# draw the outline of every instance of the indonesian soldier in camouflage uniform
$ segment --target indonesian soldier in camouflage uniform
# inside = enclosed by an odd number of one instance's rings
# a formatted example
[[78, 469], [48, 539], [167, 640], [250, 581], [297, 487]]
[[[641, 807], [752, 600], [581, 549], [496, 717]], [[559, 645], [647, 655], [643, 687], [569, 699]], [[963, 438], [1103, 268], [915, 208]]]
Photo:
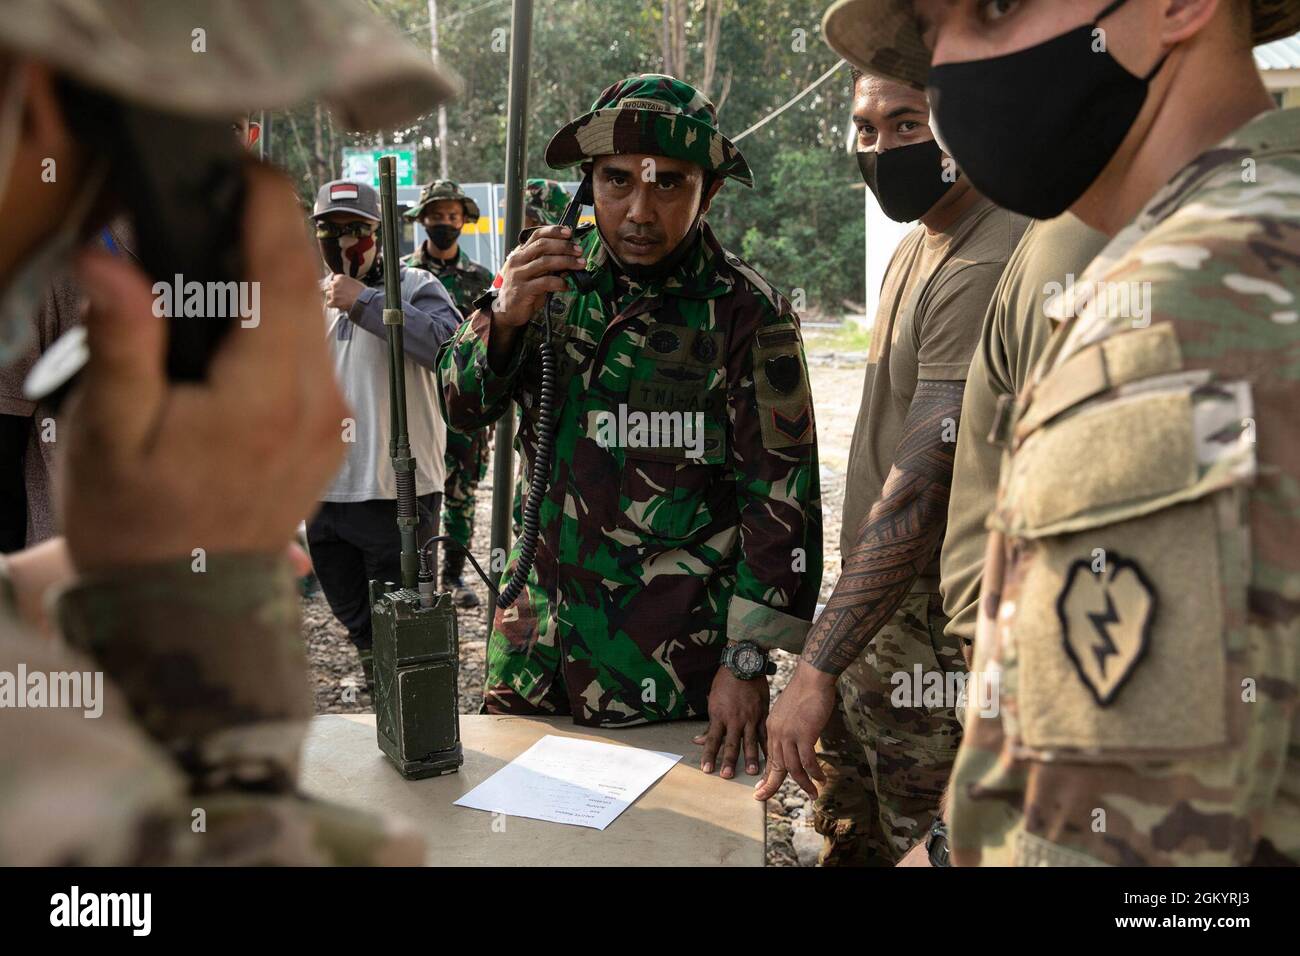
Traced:
[[[959, 163], [976, 162], [983, 190], [1041, 216], [1070, 210], [1113, 237], [1077, 285], [1047, 308], [1058, 327], [1028, 385], [1000, 418], [994, 435], [1006, 448], [985, 569], [972, 675], [998, 691], [990, 708], [970, 696], [964, 739], [949, 793], [953, 862], [966, 865], [1224, 865], [1300, 863], [1300, 763], [1296, 756], [1300, 574], [1300, 440], [1294, 413], [1300, 395], [1294, 357], [1300, 349], [1300, 113], [1275, 110], [1254, 65], [1250, 46], [1300, 30], [1300, 7], [1275, 0], [1204, 3], [1188, 8], [1127, 3], [1048, 3], [1018, 11], [1019, 36], [1055, 37], [1050, 58], [979, 22], [977, 4], [880, 0], [839, 4], [827, 16], [831, 44], [861, 65], [920, 83], [927, 78], [960, 107], [959, 83], [980, 89], [991, 139], [938, 110], [946, 142]], [[1020, 176], [1043, 130], [999, 126], [1064, 109], [1068, 128], [1081, 101], [1121, 121], [1084, 124], [1093, 145], [1064, 176], [1026, 189]], [[1050, 60], [1079, 79], [1080, 99], [1058, 100], [1032, 68]], [[1109, 64], [1090, 65], [1096, 29], [1107, 35]], [[986, 32], [977, 49], [967, 41], [977, 28]]]
[[533, 228], [543, 225], [553, 225], [559, 223], [568, 204], [570, 197], [561, 185], [552, 179], [533, 178], [526, 181], [525, 190], [524, 228]]
[[[473, 311], [472, 303], [492, 284], [492, 272], [472, 260], [458, 244], [463, 225], [476, 223], [480, 217], [479, 206], [454, 181], [438, 180], [424, 186], [416, 204], [404, 216], [422, 224], [428, 236], [402, 264], [427, 270], [441, 281], [463, 316]], [[471, 546], [477, 486], [486, 474], [493, 431], [491, 425], [466, 432], [448, 428], [444, 457], [446, 476], [443, 493], [443, 532], [467, 550]], [[479, 597], [463, 584], [464, 551], [453, 546], [443, 548], [442, 588], [452, 591], [455, 603], [462, 607], [477, 607]]]
[[[726, 177], [750, 186], [750, 169], [735, 147], [719, 133], [713, 104], [689, 85], [670, 76], [648, 75], [626, 79], [602, 92], [592, 111], [560, 129], [546, 149], [552, 168], [591, 164], [596, 227], [542, 227], [506, 261], [500, 294], [465, 323], [442, 358], [444, 409], [454, 426], [471, 427], [498, 418], [513, 398], [522, 406], [517, 442], [531, 468], [538, 448], [540, 314], [549, 292], [560, 389], [549, 490], [540, 505], [541, 535], [536, 563], [517, 602], [497, 610], [488, 650], [486, 709], [493, 713], [570, 714], [579, 725], [618, 727], [669, 719], [710, 717], [702, 767], [710, 772], [721, 745], [723, 776], [730, 776], [743, 742], [747, 772], [759, 769], [758, 739], [768, 700], [766, 679], [741, 680], [719, 665], [726, 642], [799, 648], [820, 586], [821, 533], [815, 427], [798, 320], [786, 299], [743, 261], [723, 249], [702, 217]], [[671, 421], [671, 412], [693, 433], [686, 442], [634, 423]], [[595, 288], [582, 294], [565, 272], [590, 269]], [[520, 557], [516, 541], [504, 576]]]
[[[316, 268], [292, 188], [282, 176], [248, 159], [243, 277], [260, 285], [261, 322], [230, 334], [204, 383], [173, 387], [163, 373], [164, 320], [154, 318], [149, 280], [130, 259], [95, 252], [77, 257], [79, 285], [88, 293], [89, 363], [60, 427], [63, 538], [9, 556], [0, 574], [0, 862], [7, 864], [319, 863], [420, 862], [423, 841], [376, 818], [307, 800], [297, 792], [298, 753], [312, 709], [292, 578], [284, 554], [297, 524], [342, 458], [337, 425], [348, 413], [333, 385], [320, 324]], [[229, 122], [252, 102], [275, 109], [322, 97], [347, 128], [384, 128], [410, 119], [450, 93], [453, 83], [365, 8], [335, 0], [162, 4], [113, 0], [0, 0], [0, 212], [9, 226], [0, 240], [0, 362], [21, 355], [52, 269], [72, 260], [82, 237], [95, 235], [111, 204], [95, 204], [106, 154], [69, 136], [55, 84], [67, 78], [122, 99]], [[94, 707], [31, 706], [29, 689], [33, 675], [103, 684]], [[15, 678], [25, 672], [29, 704], [15, 706]], [[205, 55], [193, 55], [195, 24], [206, 30]], [[42, 181], [42, 166], [52, 158], [61, 175]], [[61, 640], [36, 636], [41, 625], [57, 629]]]

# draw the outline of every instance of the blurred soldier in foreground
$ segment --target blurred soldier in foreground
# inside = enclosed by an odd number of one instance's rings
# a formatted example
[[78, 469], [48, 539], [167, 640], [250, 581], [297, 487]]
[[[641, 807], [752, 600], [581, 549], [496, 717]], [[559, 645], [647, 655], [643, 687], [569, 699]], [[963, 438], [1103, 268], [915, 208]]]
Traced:
[[846, 0], [828, 11], [825, 30], [832, 46], [857, 64], [921, 86], [928, 79], [945, 143], [964, 171], [993, 200], [1043, 219], [1069, 211], [1113, 238], [1070, 292], [1048, 307], [1059, 327], [1022, 392], [993, 429], [1007, 447], [986, 561], [974, 658], [974, 680], [996, 680], [996, 708], [968, 707], [964, 739], [950, 788], [951, 857], [958, 864], [1079, 865], [1300, 863], [1300, 763], [1296, 755], [1300, 575], [1300, 458], [1297, 297], [1300, 292], [1300, 112], [1276, 111], [1253, 62], [1251, 46], [1300, 30], [1300, 7], [1288, 0], [1131, 0], [1018, 4], [997, 11], [975, 0]]
[[[10, 602], [29, 622], [0, 618], [0, 744], [0, 862], [16, 864], [419, 862], [421, 841], [389, 830], [381, 820], [306, 800], [297, 793], [297, 752], [312, 709], [285, 545], [343, 455], [338, 423], [349, 413], [334, 386], [320, 324], [316, 270], [295, 195], [283, 176], [249, 162], [243, 236], [246, 281], [260, 283], [261, 322], [231, 331], [202, 383], [175, 387], [162, 372], [167, 321], [155, 317], [151, 280], [126, 258], [85, 251], [77, 258], [79, 282], [91, 303], [86, 320], [91, 357], [60, 433], [63, 527], [74, 572], [42, 551], [13, 555], [0, 578]], [[93, 238], [112, 204], [94, 202], [105, 156], [70, 136], [59, 93], [64, 75], [123, 99], [230, 121], [253, 101], [273, 108], [323, 97], [346, 127], [387, 126], [410, 118], [451, 93], [451, 84], [377, 19], [352, 3], [285, 0], [269, 15], [261, 3], [201, 4], [79, 0], [0, 0], [0, 211], [9, 227], [0, 238], [0, 363], [22, 355], [52, 270]], [[60, 642], [41, 641], [29, 627], [42, 596], [56, 589]], [[33, 688], [69, 687], [76, 677], [82, 706], [34, 705]], [[203, 23], [207, 53], [195, 57], [193, 29]], [[197, 574], [194, 550], [202, 548], [207, 567]], [[47, 160], [57, 164], [57, 177], [41, 178]], [[256, 44], [245, 42], [252, 21], [258, 23]], [[319, 64], [352, 64], [327, 73]]]
[[[798, 320], [787, 301], [743, 261], [722, 249], [703, 218], [726, 177], [750, 185], [747, 162], [718, 130], [715, 108], [698, 90], [669, 76], [645, 75], [618, 82], [603, 92], [590, 112], [560, 129], [547, 148], [547, 163], [557, 169], [583, 164], [593, 177], [595, 226], [540, 228], [508, 258], [494, 303], [486, 296], [442, 357], [440, 370], [446, 413], [453, 427], [475, 427], [497, 419], [515, 398], [523, 409], [518, 438], [531, 472], [538, 446], [541, 312], [550, 292], [559, 382], [549, 489], [540, 504], [541, 535], [537, 561], [517, 602], [497, 609], [488, 650], [486, 708], [493, 713], [570, 714], [583, 725], [626, 726], [652, 721], [709, 716], [702, 769], [712, 772], [721, 747], [722, 775], [731, 777], [742, 746], [748, 773], [758, 771], [760, 734], [768, 703], [765, 648], [801, 646], [820, 582], [821, 540], [815, 427]], [[566, 272], [590, 270], [590, 291], [578, 292]], [[744, 650], [721, 667], [727, 641]], [[511, 576], [521, 550], [516, 541], [504, 576]]]
[[967, 657], [974, 644], [980, 583], [987, 541], [986, 520], [996, 500], [1002, 447], [989, 439], [997, 421], [999, 406], [1016, 399], [1047, 345], [1053, 326], [1045, 311], [1047, 304], [1078, 280], [1109, 239], [1068, 212], [1052, 220], [1032, 222], [1003, 272], [986, 316], [963, 395], [961, 427], [958, 436], [946, 530], [941, 554], [941, 583], [948, 634], [959, 639]]
[[[476, 202], [451, 180], [438, 180], [424, 187], [415, 206], [405, 213], [406, 218], [420, 222], [428, 237], [402, 262], [406, 267], [428, 270], [439, 280], [450, 295], [462, 317], [473, 312], [473, 302], [492, 284], [492, 272], [474, 261], [458, 245], [463, 226], [477, 222], [481, 214]], [[480, 604], [476, 593], [464, 585], [465, 550], [471, 547], [477, 486], [486, 474], [493, 431], [489, 426], [464, 432], [448, 427], [444, 453], [445, 477], [443, 485], [443, 532], [463, 547], [450, 544], [443, 549], [442, 589], [452, 591], [456, 606], [471, 608]]]
[[[396, 479], [390, 463], [392, 430], [387, 331], [382, 315], [385, 306], [378, 192], [367, 183], [339, 180], [321, 185], [313, 210], [317, 243], [329, 273], [323, 281], [328, 341], [337, 379], [351, 412], [347, 458], [322, 495], [319, 509], [307, 524], [307, 539], [315, 572], [335, 617], [344, 625], [359, 656], [368, 690], [373, 688], [373, 642], [368, 581], [401, 581]], [[446, 289], [424, 269], [400, 267], [409, 444], [416, 462], [417, 546], [436, 534], [444, 480], [445, 424], [437, 411], [436, 376], [437, 352], [462, 320]]]
[[926, 679], [945, 686], [966, 668], [960, 643], [947, 635], [939, 586], [939, 549], [945, 525], [963, 386], [994, 288], [1028, 221], [995, 206], [961, 175], [933, 138], [926, 95], [905, 85], [855, 71], [854, 113], [860, 169], [887, 217], [920, 224], [902, 240], [886, 271], [849, 463], [841, 536], [843, 572], [812, 632], [794, 674], [769, 718], [770, 772], [757, 797], [772, 797], [788, 770], [816, 798], [813, 823], [826, 840], [819, 861], [824, 865], [892, 865], [925, 834], [936, 814], [961, 736], [955, 701], [923, 692]]

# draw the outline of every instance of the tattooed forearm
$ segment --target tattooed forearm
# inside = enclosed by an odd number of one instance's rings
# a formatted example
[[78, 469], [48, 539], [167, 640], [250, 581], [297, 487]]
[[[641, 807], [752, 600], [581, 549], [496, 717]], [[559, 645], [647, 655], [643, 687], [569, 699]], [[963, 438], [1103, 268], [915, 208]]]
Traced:
[[864, 520], [855, 546], [845, 558], [842, 574], [805, 645], [803, 659], [820, 670], [837, 675], [850, 665], [902, 602], [918, 576], [932, 558], [945, 526], [964, 382], [919, 382], [883, 492]]

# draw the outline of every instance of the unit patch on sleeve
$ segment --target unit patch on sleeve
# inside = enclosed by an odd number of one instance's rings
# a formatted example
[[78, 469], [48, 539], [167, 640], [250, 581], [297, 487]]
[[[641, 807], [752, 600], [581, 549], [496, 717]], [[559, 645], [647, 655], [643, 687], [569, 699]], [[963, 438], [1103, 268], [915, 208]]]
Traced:
[[1138, 564], [1108, 551], [1105, 570], [1093, 572], [1091, 559], [1078, 559], [1068, 569], [1056, 605], [1065, 650], [1079, 677], [1101, 708], [1111, 705], [1146, 654], [1157, 603], [1157, 594]]
[[754, 382], [764, 446], [769, 449], [778, 449], [811, 443], [816, 438], [810, 391], [804, 367], [800, 340], [797, 329], [792, 325], [760, 330], [755, 337], [752, 353]]

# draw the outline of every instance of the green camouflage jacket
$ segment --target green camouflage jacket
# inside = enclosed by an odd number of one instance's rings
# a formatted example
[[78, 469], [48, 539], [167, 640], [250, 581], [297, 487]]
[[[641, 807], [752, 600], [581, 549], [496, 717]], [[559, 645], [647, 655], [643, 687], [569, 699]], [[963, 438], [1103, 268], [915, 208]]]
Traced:
[[[513, 607], [497, 609], [489, 655], [489, 689], [494, 671], [510, 673], [513, 689], [532, 703], [543, 700], [559, 672], [577, 723], [609, 726], [702, 716], [726, 640], [748, 639], [798, 650], [814, 608], [822, 570], [820, 500], [815, 425], [797, 316], [786, 300], [740, 259], [722, 250], [705, 224], [699, 245], [667, 280], [642, 286], [614, 276], [596, 230], [587, 226], [576, 233], [598, 282], [593, 293], [561, 293], [552, 304], [561, 397], [549, 491], [541, 507], [542, 536], [530, 583]], [[444, 412], [454, 428], [467, 429], [497, 420], [513, 398], [522, 406], [515, 445], [529, 463], [536, 449], [540, 376], [536, 318], [503, 375], [494, 374], [487, 361], [491, 312], [478, 311], [464, 324], [443, 352], [440, 368]], [[703, 427], [677, 444], [663, 430], [675, 420], [684, 428]], [[517, 542], [501, 580], [508, 579], [519, 554]], [[653, 434], [668, 438], [675, 447], [651, 447]]]
[[[212, 556], [204, 574], [194, 574], [187, 560], [83, 579], [61, 594], [56, 607], [60, 631], [71, 647], [33, 635], [0, 608], [0, 838], [0, 865], [226, 864], [230, 865], [417, 864], [423, 862], [423, 839], [375, 817], [305, 798], [297, 790], [299, 752], [312, 709], [292, 576], [282, 558]], [[96, 673], [102, 692], [95, 703], [81, 695], [80, 706], [33, 706], [38, 687], [94, 685]]]
[[1027, 389], [996, 428], [1007, 445], [985, 574], [974, 662], [975, 675], [1000, 683], [1000, 694], [968, 693], [967, 727], [951, 785], [951, 838], [957, 862], [1031, 865], [1300, 863], [1300, 726], [1297, 722], [1300, 638], [1300, 305], [1300, 110], [1265, 113], [1183, 169], [1047, 311], [1062, 321]]
[[429, 255], [425, 243], [421, 243], [414, 252], [404, 258], [401, 263], [409, 268], [420, 268], [432, 273], [444, 286], [463, 316], [468, 316], [473, 310], [473, 302], [492, 284], [493, 275], [489, 270], [470, 259], [463, 249], [458, 250], [457, 258], [451, 263]]

